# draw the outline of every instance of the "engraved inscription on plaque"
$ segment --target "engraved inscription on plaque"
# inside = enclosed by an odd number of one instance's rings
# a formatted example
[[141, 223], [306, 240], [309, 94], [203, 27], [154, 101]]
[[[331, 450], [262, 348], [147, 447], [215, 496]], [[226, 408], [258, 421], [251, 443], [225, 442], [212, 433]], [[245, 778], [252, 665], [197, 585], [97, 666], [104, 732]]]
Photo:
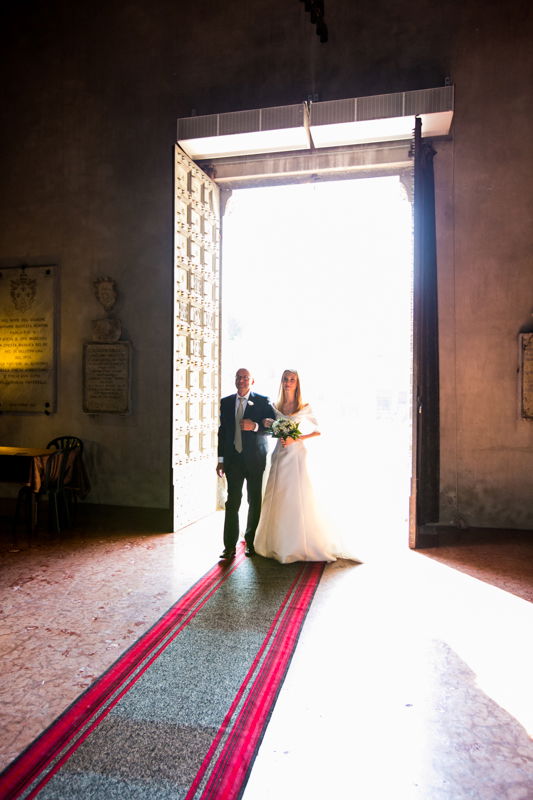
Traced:
[[83, 412], [93, 414], [105, 413], [120, 414], [126, 414], [130, 412], [130, 374], [131, 352], [129, 342], [103, 343], [92, 343], [84, 344], [84, 361]]
[[521, 400], [521, 416], [525, 419], [533, 419], [533, 333], [520, 334], [520, 366], [521, 388], [520, 398]]
[[48, 413], [55, 411], [56, 400], [55, 393], [55, 266], [42, 267], [8, 268], [0, 270], [0, 408], [1, 412]]

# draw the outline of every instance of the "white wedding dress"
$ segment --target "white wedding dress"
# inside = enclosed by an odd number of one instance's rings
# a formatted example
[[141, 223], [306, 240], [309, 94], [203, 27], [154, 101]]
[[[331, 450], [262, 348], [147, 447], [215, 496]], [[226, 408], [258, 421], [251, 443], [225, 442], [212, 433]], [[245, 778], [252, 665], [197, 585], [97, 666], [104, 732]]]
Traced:
[[[305, 441], [298, 440], [284, 449], [279, 439], [271, 456], [271, 463], [259, 523], [255, 537], [254, 546], [257, 553], [284, 563], [299, 561], [335, 561], [340, 554], [334, 541], [331, 530], [323, 518], [318, 508], [308, 468]], [[317, 430], [317, 423], [311, 407], [307, 405], [299, 411], [289, 416], [283, 415], [276, 409], [277, 418], [283, 417], [298, 422], [301, 433], [306, 434]]]

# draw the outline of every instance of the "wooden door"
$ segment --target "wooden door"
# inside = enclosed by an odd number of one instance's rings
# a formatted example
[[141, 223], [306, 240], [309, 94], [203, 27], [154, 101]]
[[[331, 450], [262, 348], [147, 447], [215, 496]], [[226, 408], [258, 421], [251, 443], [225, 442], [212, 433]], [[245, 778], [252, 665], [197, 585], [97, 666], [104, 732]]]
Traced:
[[219, 188], [180, 148], [175, 146], [175, 180], [174, 353], [173, 444], [174, 531], [216, 509], [216, 454], [219, 400], [220, 234]]

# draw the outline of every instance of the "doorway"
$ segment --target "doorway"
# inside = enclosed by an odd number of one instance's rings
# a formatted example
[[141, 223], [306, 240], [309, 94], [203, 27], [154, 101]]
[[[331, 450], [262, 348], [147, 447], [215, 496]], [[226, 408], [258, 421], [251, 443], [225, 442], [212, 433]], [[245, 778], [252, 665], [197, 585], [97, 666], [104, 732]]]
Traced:
[[235, 189], [226, 206], [223, 221], [222, 254], [221, 395], [232, 393], [234, 370], [245, 366], [254, 372], [257, 390], [275, 399], [282, 369], [293, 368], [300, 372], [304, 396], [316, 411], [323, 434], [310, 451], [320, 485], [350, 547], [366, 557], [371, 549], [407, 545], [409, 492], [411, 469], [412, 289], [412, 208], [399, 175]]

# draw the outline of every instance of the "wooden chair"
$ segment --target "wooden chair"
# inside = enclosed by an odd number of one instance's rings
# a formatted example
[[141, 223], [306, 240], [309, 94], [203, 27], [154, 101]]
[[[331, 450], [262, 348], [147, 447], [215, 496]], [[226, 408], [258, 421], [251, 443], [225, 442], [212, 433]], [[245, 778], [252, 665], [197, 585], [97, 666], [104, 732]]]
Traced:
[[52, 448], [61, 449], [71, 449], [78, 448], [82, 454], [83, 450], [83, 441], [79, 438], [75, 436], [66, 435], [57, 437], [50, 441], [47, 445], [48, 449]]
[[[76, 511], [78, 500], [87, 493], [88, 486], [83, 486], [79, 480], [81, 473], [81, 469], [74, 469], [74, 462], [77, 456], [81, 463], [84, 448], [83, 442], [79, 437], [68, 435], [64, 435], [55, 438], [46, 445], [48, 449], [55, 448], [65, 451], [65, 457], [63, 465], [62, 486], [62, 497], [63, 505], [67, 527], [70, 527], [71, 523]], [[82, 475], [86, 475], [84, 469]]]

